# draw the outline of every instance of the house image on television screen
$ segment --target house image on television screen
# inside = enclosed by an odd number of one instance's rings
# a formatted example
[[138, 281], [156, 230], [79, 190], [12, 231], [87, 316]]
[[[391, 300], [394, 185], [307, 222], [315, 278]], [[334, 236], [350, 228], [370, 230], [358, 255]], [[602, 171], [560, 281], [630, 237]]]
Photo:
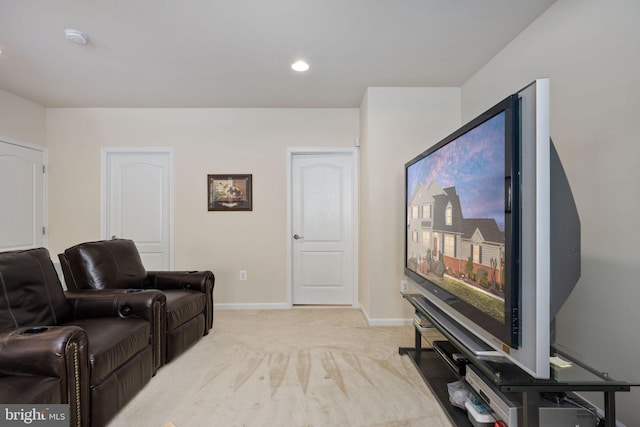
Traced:
[[[504, 322], [504, 257], [505, 235], [494, 218], [464, 218], [459, 196], [454, 186], [443, 189], [433, 180], [426, 187], [420, 182], [409, 200], [407, 216], [407, 267], [417, 273], [462, 299], [473, 303], [499, 321]], [[486, 300], [485, 304], [477, 304], [478, 299]]]

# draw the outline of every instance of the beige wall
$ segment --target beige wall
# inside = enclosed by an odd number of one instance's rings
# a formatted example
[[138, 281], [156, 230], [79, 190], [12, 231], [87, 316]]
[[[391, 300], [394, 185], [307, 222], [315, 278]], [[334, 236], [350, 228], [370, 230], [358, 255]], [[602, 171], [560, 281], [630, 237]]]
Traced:
[[[640, 25], [640, 3], [636, 0], [560, 0], [465, 84], [462, 91], [464, 121], [468, 120], [506, 95], [524, 86], [537, 77], [549, 77], [551, 84], [551, 133], [569, 179], [581, 218], [582, 256], [582, 277], [558, 318], [558, 341], [577, 351], [594, 364], [607, 368], [612, 375], [620, 375], [640, 383], [638, 360], [640, 353], [640, 337], [637, 330], [640, 324], [637, 241], [637, 214], [640, 210], [639, 184], [640, 134], [638, 119], [640, 112]], [[640, 426], [640, 412], [637, 407], [640, 397], [640, 388], [634, 388], [631, 393], [620, 393], [616, 396], [619, 419], [628, 426]], [[601, 404], [599, 397], [589, 396]]]
[[386, 323], [400, 322], [412, 316], [409, 304], [400, 297], [400, 282], [403, 277], [404, 235], [406, 224], [403, 207], [405, 203], [404, 188], [404, 167], [405, 163], [431, 146], [460, 126], [460, 88], [369, 88], [361, 106], [361, 155], [360, 258], [360, 299], [373, 325], [379, 319], [384, 319]]
[[4, 140], [9, 142], [33, 144], [42, 146], [46, 146], [45, 129], [45, 117], [46, 109], [34, 103], [19, 97], [0, 89], [0, 140]]
[[[100, 239], [100, 160], [102, 147], [171, 147], [175, 151], [175, 269], [212, 269], [216, 275], [215, 304], [282, 304], [287, 302], [286, 287], [286, 158], [286, 147], [352, 147], [359, 130], [358, 109], [47, 109], [47, 139], [50, 155], [49, 198], [50, 250], [53, 255], [78, 242]], [[253, 175], [253, 212], [208, 212], [206, 201], [206, 175], [212, 173], [249, 173]], [[248, 281], [239, 281], [238, 274], [240, 269], [248, 270]]]

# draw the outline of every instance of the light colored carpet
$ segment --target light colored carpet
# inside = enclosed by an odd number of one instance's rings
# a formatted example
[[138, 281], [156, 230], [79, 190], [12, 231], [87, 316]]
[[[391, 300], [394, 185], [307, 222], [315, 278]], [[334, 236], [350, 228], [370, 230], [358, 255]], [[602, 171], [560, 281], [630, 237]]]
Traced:
[[452, 425], [407, 356], [398, 356], [398, 347], [413, 345], [413, 329], [409, 327], [368, 327], [360, 310], [346, 308], [314, 309], [295, 309], [289, 310], [249, 311], [216, 311], [213, 330], [179, 358], [162, 368], [146, 387], [114, 418], [109, 427], [131, 426], [152, 427], [259, 426], [349, 426], [419, 426], [448, 427]]

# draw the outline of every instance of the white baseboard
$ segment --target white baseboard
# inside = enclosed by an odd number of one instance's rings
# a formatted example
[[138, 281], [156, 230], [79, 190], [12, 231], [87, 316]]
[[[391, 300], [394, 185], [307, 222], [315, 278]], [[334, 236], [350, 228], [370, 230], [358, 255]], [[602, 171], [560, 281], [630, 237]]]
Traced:
[[412, 319], [369, 319], [368, 322], [369, 326], [412, 326]]
[[[222, 303], [220, 304], [214, 304], [214, 310], [286, 310], [294, 308], [286, 303]], [[352, 308], [360, 309], [369, 326], [412, 326], [412, 319], [394, 318], [373, 319], [369, 317], [368, 313], [361, 304], [357, 304]]]
[[394, 318], [374, 319], [371, 318], [366, 310], [363, 306], [359, 306], [369, 326], [412, 326], [412, 319]]
[[[330, 305], [324, 306], [320, 305], [308, 306], [295, 306], [285, 303], [223, 303], [215, 304], [214, 302], [214, 309], [227, 310], [279, 310], [297, 308], [316, 308], [314, 309], [325, 308], [329, 309], [336, 308], [343, 308], [349, 306], [334, 306]], [[361, 308], [360, 304], [357, 304], [350, 307], [357, 309]]]
[[214, 310], [278, 310], [291, 309], [291, 306], [286, 303], [223, 303], [221, 304], [214, 304]]

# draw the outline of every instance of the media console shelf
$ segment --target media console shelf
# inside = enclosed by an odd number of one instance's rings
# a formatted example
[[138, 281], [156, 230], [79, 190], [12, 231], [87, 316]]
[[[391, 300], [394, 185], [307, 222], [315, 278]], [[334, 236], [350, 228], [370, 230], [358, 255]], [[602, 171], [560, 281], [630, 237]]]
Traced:
[[[434, 319], [423, 307], [421, 303], [424, 297], [418, 294], [403, 294], [404, 298], [419, 312], [428, 318], [439, 331], [467, 362], [474, 366], [503, 393], [519, 393], [522, 401], [522, 426], [527, 427], [539, 427], [540, 392], [604, 392], [604, 427], [615, 427], [615, 392], [629, 392], [631, 387], [640, 386], [640, 383], [632, 383], [611, 378], [608, 373], [588, 366], [568, 350], [555, 345], [551, 349], [551, 354], [569, 362], [570, 366], [559, 368], [552, 366], [551, 379], [535, 379], [505, 358], [486, 357], [478, 356], [463, 345], [458, 338]], [[419, 326], [415, 328], [415, 347], [400, 347], [398, 353], [408, 355], [454, 424], [459, 427], [471, 425], [464, 411], [451, 405], [446, 384], [457, 380], [462, 376], [457, 367], [444, 352], [429, 348], [422, 348], [422, 336]]]

